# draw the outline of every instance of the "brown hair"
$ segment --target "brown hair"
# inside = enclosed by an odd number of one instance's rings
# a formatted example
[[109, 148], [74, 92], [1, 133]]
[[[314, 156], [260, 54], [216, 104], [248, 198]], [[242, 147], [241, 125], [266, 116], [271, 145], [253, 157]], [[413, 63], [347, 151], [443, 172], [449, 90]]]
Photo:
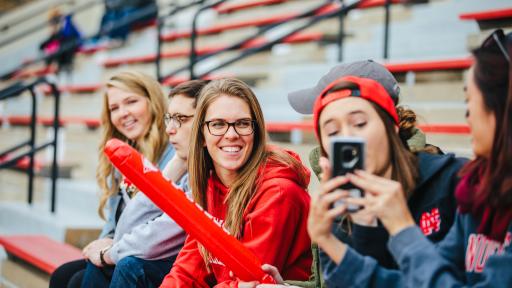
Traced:
[[403, 139], [410, 139], [413, 135], [416, 128], [417, 121], [417, 117], [414, 111], [410, 109], [403, 106], [398, 106], [396, 108], [399, 119], [399, 130], [400, 138]]
[[[229, 188], [229, 192], [224, 202], [227, 207], [224, 227], [234, 236], [240, 238], [243, 233], [243, 215], [259, 184], [259, 168], [272, 161], [291, 166], [299, 174], [299, 178], [306, 183], [307, 173], [303, 170], [301, 162], [286, 153], [277, 149], [267, 149], [267, 137], [263, 115], [259, 102], [250, 88], [242, 80], [229, 79], [213, 80], [202, 89], [192, 128], [191, 139], [194, 139], [189, 152], [189, 164], [190, 185], [195, 202], [207, 210], [207, 201], [206, 196], [208, 187], [208, 180], [213, 169], [213, 161], [204, 145], [205, 141], [204, 134], [204, 126], [205, 116], [210, 105], [221, 96], [226, 96], [239, 98], [246, 102], [250, 109], [252, 118], [255, 122], [254, 131], [254, 145], [247, 162], [239, 169], [237, 178]], [[201, 245], [201, 249], [206, 265], [208, 266], [209, 253]]]
[[172, 89], [168, 96], [169, 100], [170, 99], [177, 95], [182, 95], [189, 98], [194, 98], [193, 107], [194, 108], [196, 108], [197, 104], [200, 94], [201, 90], [211, 81], [209, 80], [191, 80], [186, 82], [185, 82], [178, 85]]
[[415, 155], [410, 150], [407, 141], [412, 135], [416, 122], [416, 116], [414, 112], [408, 108], [400, 107], [398, 108], [399, 120], [399, 130], [398, 135], [395, 131], [395, 125], [391, 117], [378, 105], [370, 102], [383, 122], [386, 132], [389, 149], [391, 166], [393, 167], [391, 179], [400, 182], [406, 198], [409, 198], [412, 194], [416, 186], [416, 182], [419, 175], [417, 159]]
[[[480, 47], [473, 51], [475, 62], [473, 72], [473, 79], [482, 95], [485, 108], [495, 114], [496, 126], [491, 154], [488, 159], [480, 157], [469, 163], [462, 171], [462, 176], [472, 172], [480, 182], [473, 198], [476, 206], [489, 205], [499, 211], [506, 212], [512, 205], [512, 90], [511, 67], [498, 47]], [[510, 59], [512, 53], [512, 45], [508, 43], [507, 51]], [[509, 33], [508, 38], [512, 37]]]
[[97, 182], [102, 192], [98, 210], [100, 217], [104, 218], [104, 208], [109, 197], [118, 193], [119, 185], [117, 177], [114, 173], [115, 169], [103, 152], [105, 146], [107, 141], [113, 138], [119, 139], [130, 144], [152, 162], [156, 163], [167, 147], [168, 141], [165, 136], [165, 126], [162, 120], [166, 107], [166, 101], [164, 95], [158, 82], [149, 76], [139, 72], [122, 72], [110, 78], [106, 85], [107, 88], [113, 87], [138, 94], [147, 98], [151, 113], [151, 121], [145, 136], [135, 142], [131, 141], [115, 128], [111, 121], [109, 113], [107, 92], [104, 93], [103, 100], [103, 105], [101, 115], [102, 131], [102, 135], [99, 147], [99, 163], [96, 175]]

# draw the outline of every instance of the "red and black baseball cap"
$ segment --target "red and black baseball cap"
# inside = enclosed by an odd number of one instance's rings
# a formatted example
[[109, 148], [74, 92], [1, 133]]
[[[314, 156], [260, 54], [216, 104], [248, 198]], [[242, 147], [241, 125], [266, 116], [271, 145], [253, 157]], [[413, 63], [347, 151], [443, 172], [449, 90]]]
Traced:
[[354, 76], [364, 78], [368, 78], [376, 81], [382, 85], [393, 100], [396, 106], [398, 104], [400, 91], [399, 85], [393, 75], [382, 65], [372, 60], [365, 60], [359, 61], [338, 64], [335, 66], [326, 74], [322, 77], [314, 87], [306, 89], [295, 91], [288, 94], [288, 101], [294, 110], [302, 114], [313, 114], [313, 105], [317, 97], [324, 88], [332, 82], [342, 77], [349, 76]]
[[[313, 106], [313, 112], [315, 131], [318, 140], [320, 140], [319, 125], [319, 118], [322, 111], [328, 104], [334, 101], [348, 97], [360, 97], [376, 104], [384, 110], [392, 119], [397, 126], [400, 123], [393, 99], [382, 85], [378, 82], [372, 79], [353, 76], [344, 76], [333, 81], [326, 86], [317, 96]], [[338, 89], [335, 87], [343, 87]], [[349, 87], [356, 87], [354, 88], [347, 88]]]

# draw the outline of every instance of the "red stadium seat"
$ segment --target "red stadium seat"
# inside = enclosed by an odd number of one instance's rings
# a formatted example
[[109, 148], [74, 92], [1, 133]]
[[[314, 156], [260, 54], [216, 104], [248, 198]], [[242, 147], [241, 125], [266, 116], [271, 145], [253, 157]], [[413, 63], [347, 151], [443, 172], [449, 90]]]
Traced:
[[53, 273], [57, 267], [67, 262], [83, 258], [81, 251], [77, 248], [65, 243], [61, 243], [42, 235], [17, 235], [15, 236], [0, 236], [0, 245], [4, 246], [5, 250], [10, 254], [32, 265], [49, 274]]

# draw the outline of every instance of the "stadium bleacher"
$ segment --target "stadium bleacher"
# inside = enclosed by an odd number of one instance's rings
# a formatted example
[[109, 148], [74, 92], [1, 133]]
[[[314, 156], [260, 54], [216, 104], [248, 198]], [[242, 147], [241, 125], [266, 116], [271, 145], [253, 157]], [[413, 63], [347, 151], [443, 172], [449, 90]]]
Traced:
[[[419, 127], [426, 132], [429, 142], [462, 156], [471, 156], [467, 124], [464, 124], [463, 75], [472, 63], [465, 45], [466, 37], [479, 31], [475, 21], [482, 22], [510, 18], [510, 9], [498, 0], [469, 2], [462, 4], [454, 0], [433, 0], [417, 5], [401, 5], [402, 1], [394, 0], [391, 17], [390, 59], [381, 59], [383, 33], [382, 29], [384, 0], [370, 0], [345, 16], [344, 61], [372, 58], [384, 64], [398, 79], [402, 88], [401, 101], [419, 113]], [[113, 49], [101, 44], [81, 49], [77, 56], [73, 75], [55, 77], [60, 84], [61, 98], [61, 111], [59, 122], [63, 136], [60, 162], [72, 168], [69, 173], [70, 179], [62, 180], [66, 188], [73, 187], [73, 181], [84, 183], [79, 190], [91, 190], [90, 194], [80, 192], [78, 197], [88, 197], [86, 203], [96, 203], [95, 167], [97, 160], [103, 82], [116, 72], [127, 69], [136, 69], [156, 76], [155, 67], [157, 36], [162, 40], [161, 63], [163, 74], [187, 63], [190, 52], [190, 21], [194, 7], [176, 16], [173, 23], [164, 25], [162, 34], [158, 36], [154, 23], [133, 32], [125, 46]], [[339, 23], [334, 17], [297, 33], [261, 53], [211, 73], [207, 78], [238, 77], [250, 82], [260, 99], [267, 121], [267, 130], [278, 144], [298, 151], [304, 162], [314, 143], [311, 120], [294, 112], [287, 103], [286, 92], [312, 86], [337, 60], [338, 53], [336, 39]], [[215, 8], [199, 26], [196, 53], [200, 56], [225, 49], [236, 39], [243, 39], [248, 33], [291, 18], [316, 5], [319, 1], [297, 0], [241, 0], [228, 2]], [[24, 261], [46, 274], [51, 273], [60, 262], [78, 257], [77, 251], [61, 243], [67, 240], [42, 233], [30, 236], [13, 236], [0, 222], [0, 242], [11, 256], [3, 262]], [[29, 133], [27, 126], [30, 122], [27, 95], [0, 103], [0, 151], [12, 146], [20, 136]], [[26, 182], [16, 171], [0, 169], [0, 210], [4, 202], [25, 203]], [[38, 96], [37, 141], [48, 139], [53, 121], [49, 107], [54, 99]], [[0, 87], [8, 86], [16, 80], [55, 74], [55, 68], [34, 64], [16, 70], [12, 77], [1, 82]], [[97, 28], [90, 23], [101, 16], [101, 7], [93, 6], [75, 17], [79, 26], [89, 33]], [[228, 53], [240, 53], [262, 45], [276, 36], [270, 32]], [[3, 60], [8, 61], [21, 46], [35, 45], [47, 33], [41, 30], [28, 45], [26, 39], [11, 47], [9, 53], [0, 54]], [[161, 79], [165, 90], [190, 78], [186, 72]], [[214, 56], [196, 65], [198, 70], [205, 71], [223, 61], [228, 56]], [[48, 189], [45, 177], [36, 182], [37, 201], [47, 201]], [[80, 216], [70, 214], [63, 217], [89, 217], [97, 220], [96, 206], [84, 203]], [[36, 247], [49, 247], [47, 251], [64, 257], [51, 262], [48, 256]], [[25, 55], [19, 52], [18, 63], [37, 58], [35, 54]], [[38, 168], [48, 166], [43, 152], [35, 163]], [[318, 16], [340, 7], [334, 4], [316, 12]], [[71, 196], [57, 197], [60, 207], [67, 205]], [[12, 282], [20, 272], [0, 276]], [[284, 33], [297, 26], [291, 24], [273, 33]], [[17, 164], [20, 171], [27, 169], [27, 159]], [[49, 87], [40, 88], [40, 95], [49, 95]], [[162, 11], [170, 1], [159, 1]], [[40, 226], [65, 226], [58, 223], [47, 223]], [[64, 231], [75, 231], [73, 226], [66, 226]], [[314, 179], [310, 188], [314, 190], [318, 182]], [[101, 226], [87, 227], [97, 232]], [[58, 191], [64, 194], [70, 191]]]

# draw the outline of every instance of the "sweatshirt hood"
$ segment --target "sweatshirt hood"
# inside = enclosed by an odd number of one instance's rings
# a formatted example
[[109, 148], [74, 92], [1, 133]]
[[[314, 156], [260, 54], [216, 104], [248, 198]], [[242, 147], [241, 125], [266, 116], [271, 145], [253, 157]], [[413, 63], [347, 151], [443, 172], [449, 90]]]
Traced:
[[283, 179], [287, 179], [292, 181], [298, 184], [301, 188], [307, 189], [310, 181], [310, 177], [311, 173], [309, 169], [303, 165], [299, 155], [292, 151], [288, 150], [275, 146], [269, 145], [268, 150], [271, 151], [281, 150], [283, 152], [288, 154], [294, 158], [300, 163], [299, 167], [300, 171], [298, 171], [293, 167], [288, 164], [282, 163], [275, 159], [268, 158], [264, 166], [260, 168], [261, 181], [278, 178]]
[[455, 155], [451, 153], [443, 155], [426, 153], [427, 152], [418, 152], [419, 170], [419, 181], [417, 185], [416, 189], [418, 189], [424, 184], [430, 181], [431, 178], [435, 176], [438, 172], [455, 160]]

